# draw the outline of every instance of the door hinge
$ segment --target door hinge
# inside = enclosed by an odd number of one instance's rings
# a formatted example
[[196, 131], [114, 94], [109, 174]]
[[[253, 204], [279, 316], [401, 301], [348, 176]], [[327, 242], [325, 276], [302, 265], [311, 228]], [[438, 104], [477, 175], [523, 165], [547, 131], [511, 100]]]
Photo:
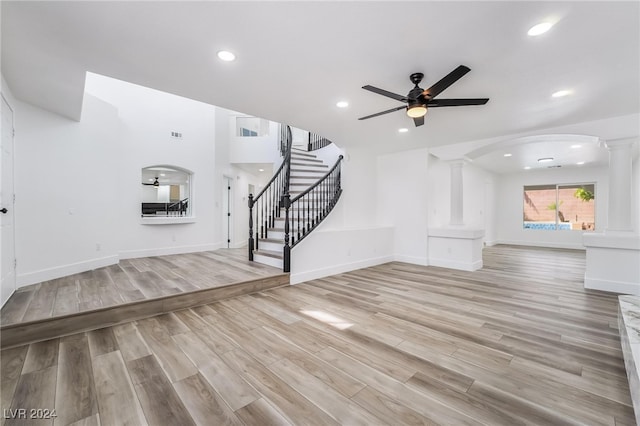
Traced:
[[232, 216], [231, 215], [230, 211], [228, 214], [228, 217]]
[[17, 259], [14, 258], [14, 269], [17, 269]]
[[228, 239], [227, 242], [230, 243], [230, 241], [232, 240]]
[[228, 190], [232, 189], [230, 188], [232, 187], [228, 186]]

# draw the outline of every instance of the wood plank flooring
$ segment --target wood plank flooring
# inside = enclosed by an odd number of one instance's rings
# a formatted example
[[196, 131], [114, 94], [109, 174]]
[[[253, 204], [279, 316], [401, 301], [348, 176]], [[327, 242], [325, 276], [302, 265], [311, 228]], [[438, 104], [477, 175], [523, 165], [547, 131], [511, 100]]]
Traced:
[[584, 252], [503, 246], [484, 249], [484, 268], [473, 273], [394, 262], [297, 285], [269, 290], [111, 327], [1, 351], [2, 412], [15, 413], [17, 409], [55, 409], [57, 418], [45, 420], [6, 418], [2, 424], [202, 425], [207, 424], [269, 425], [406, 424], [479, 425], [633, 425], [634, 421], [618, 335], [616, 295], [583, 289]]
[[14, 293], [0, 311], [0, 323], [4, 326], [83, 312], [153, 299], [205, 289], [216, 288], [234, 283], [247, 281], [282, 273], [279, 269], [246, 260], [246, 249], [222, 249], [214, 251], [123, 260], [118, 264], [33, 285], [20, 288]]

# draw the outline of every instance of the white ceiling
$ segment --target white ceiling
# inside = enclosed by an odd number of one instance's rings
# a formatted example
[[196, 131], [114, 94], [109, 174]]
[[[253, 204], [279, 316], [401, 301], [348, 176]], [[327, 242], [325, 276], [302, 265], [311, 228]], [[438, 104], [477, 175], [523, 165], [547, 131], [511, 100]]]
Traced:
[[[80, 117], [85, 71], [90, 71], [309, 130], [330, 138], [343, 148], [386, 152], [541, 131], [546, 129], [640, 112], [640, 2], [527, 2], [523, 1], [433, 2], [330, 2], [20, 2], [2, 1], [2, 73], [17, 98], [76, 119]], [[472, 70], [438, 98], [490, 97], [489, 104], [482, 106], [430, 109], [424, 126], [415, 129], [403, 110], [361, 122], [356, 118], [401, 105], [395, 101], [360, 89], [366, 83], [403, 95], [413, 87], [407, 76], [414, 72], [425, 72], [422, 87], [428, 87], [462, 63]], [[534, 39], [526, 34], [529, 27], [545, 19], [556, 23], [549, 32]], [[214, 54], [223, 48], [237, 53], [236, 62], [222, 63]], [[569, 88], [574, 94], [563, 98], [551, 99], [552, 92]], [[335, 108], [338, 100], [348, 100], [347, 109]], [[409, 133], [397, 133], [399, 127], [409, 127]]]

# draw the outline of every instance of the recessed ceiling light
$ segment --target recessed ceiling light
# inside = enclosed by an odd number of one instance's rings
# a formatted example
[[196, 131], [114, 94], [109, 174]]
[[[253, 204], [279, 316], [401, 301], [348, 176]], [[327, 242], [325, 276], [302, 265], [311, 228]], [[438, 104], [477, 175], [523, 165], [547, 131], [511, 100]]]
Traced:
[[531, 167], [529, 166], [525, 166], [524, 169], [527, 170], [531, 169]]
[[398, 129], [398, 132], [403, 133], [409, 132], [407, 131], [410, 129], [406, 128], [402, 128]]
[[345, 108], [349, 106], [348, 102], [344, 101], [340, 101], [336, 103], [336, 106], [339, 108]]
[[530, 36], [537, 36], [547, 32], [553, 25], [552, 23], [548, 22], [545, 22], [537, 24], [529, 29], [527, 34]]
[[570, 90], [561, 90], [554, 92], [551, 96], [554, 98], [558, 98], [566, 96], [572, 93]]
[[236, 59], [236, 55], [231, 52], [222, 50], [223, 51], [218, 51], [217, 54], [218, 58], [224, 61], [230, 62]]
[[580, 148], [582, 146], [578, 144], [574, 144], [576, 145], [571, 145], [571, 148], [576, 149], [576, 148]]
[[546, 162], [550, 162], [554, 160], [554, 158], [552, 157], [544, 157], [546, 158], [541, 158], [537, 160], [538, 162], [542, 163]]
[[586, 162], [582, 161], [575, 164], [580, 165], [586, 164], [584, 163]]
[[150, 178], [149, 177], [148, 181], [154, 181], [154, 179]]
[[161, 177], [165, 177], [167, 175], [163, 173], [160, 174]]
[[510, 153], [506, 153], [502, 156], [506, 157], [510, 157], [513, 155]]
[[259, 169], [258, 168], [259, 172], [264, 172], [264, 169]]

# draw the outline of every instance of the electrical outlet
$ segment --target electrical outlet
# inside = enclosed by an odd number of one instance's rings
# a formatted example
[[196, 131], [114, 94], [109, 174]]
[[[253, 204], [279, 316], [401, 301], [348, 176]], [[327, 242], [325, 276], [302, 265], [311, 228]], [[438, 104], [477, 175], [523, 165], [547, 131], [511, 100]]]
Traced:
[[182, 134], [183, 133], [179, 132], [172, 131], [171, 134], [171, 138], [174, 139], [182, 139]]

